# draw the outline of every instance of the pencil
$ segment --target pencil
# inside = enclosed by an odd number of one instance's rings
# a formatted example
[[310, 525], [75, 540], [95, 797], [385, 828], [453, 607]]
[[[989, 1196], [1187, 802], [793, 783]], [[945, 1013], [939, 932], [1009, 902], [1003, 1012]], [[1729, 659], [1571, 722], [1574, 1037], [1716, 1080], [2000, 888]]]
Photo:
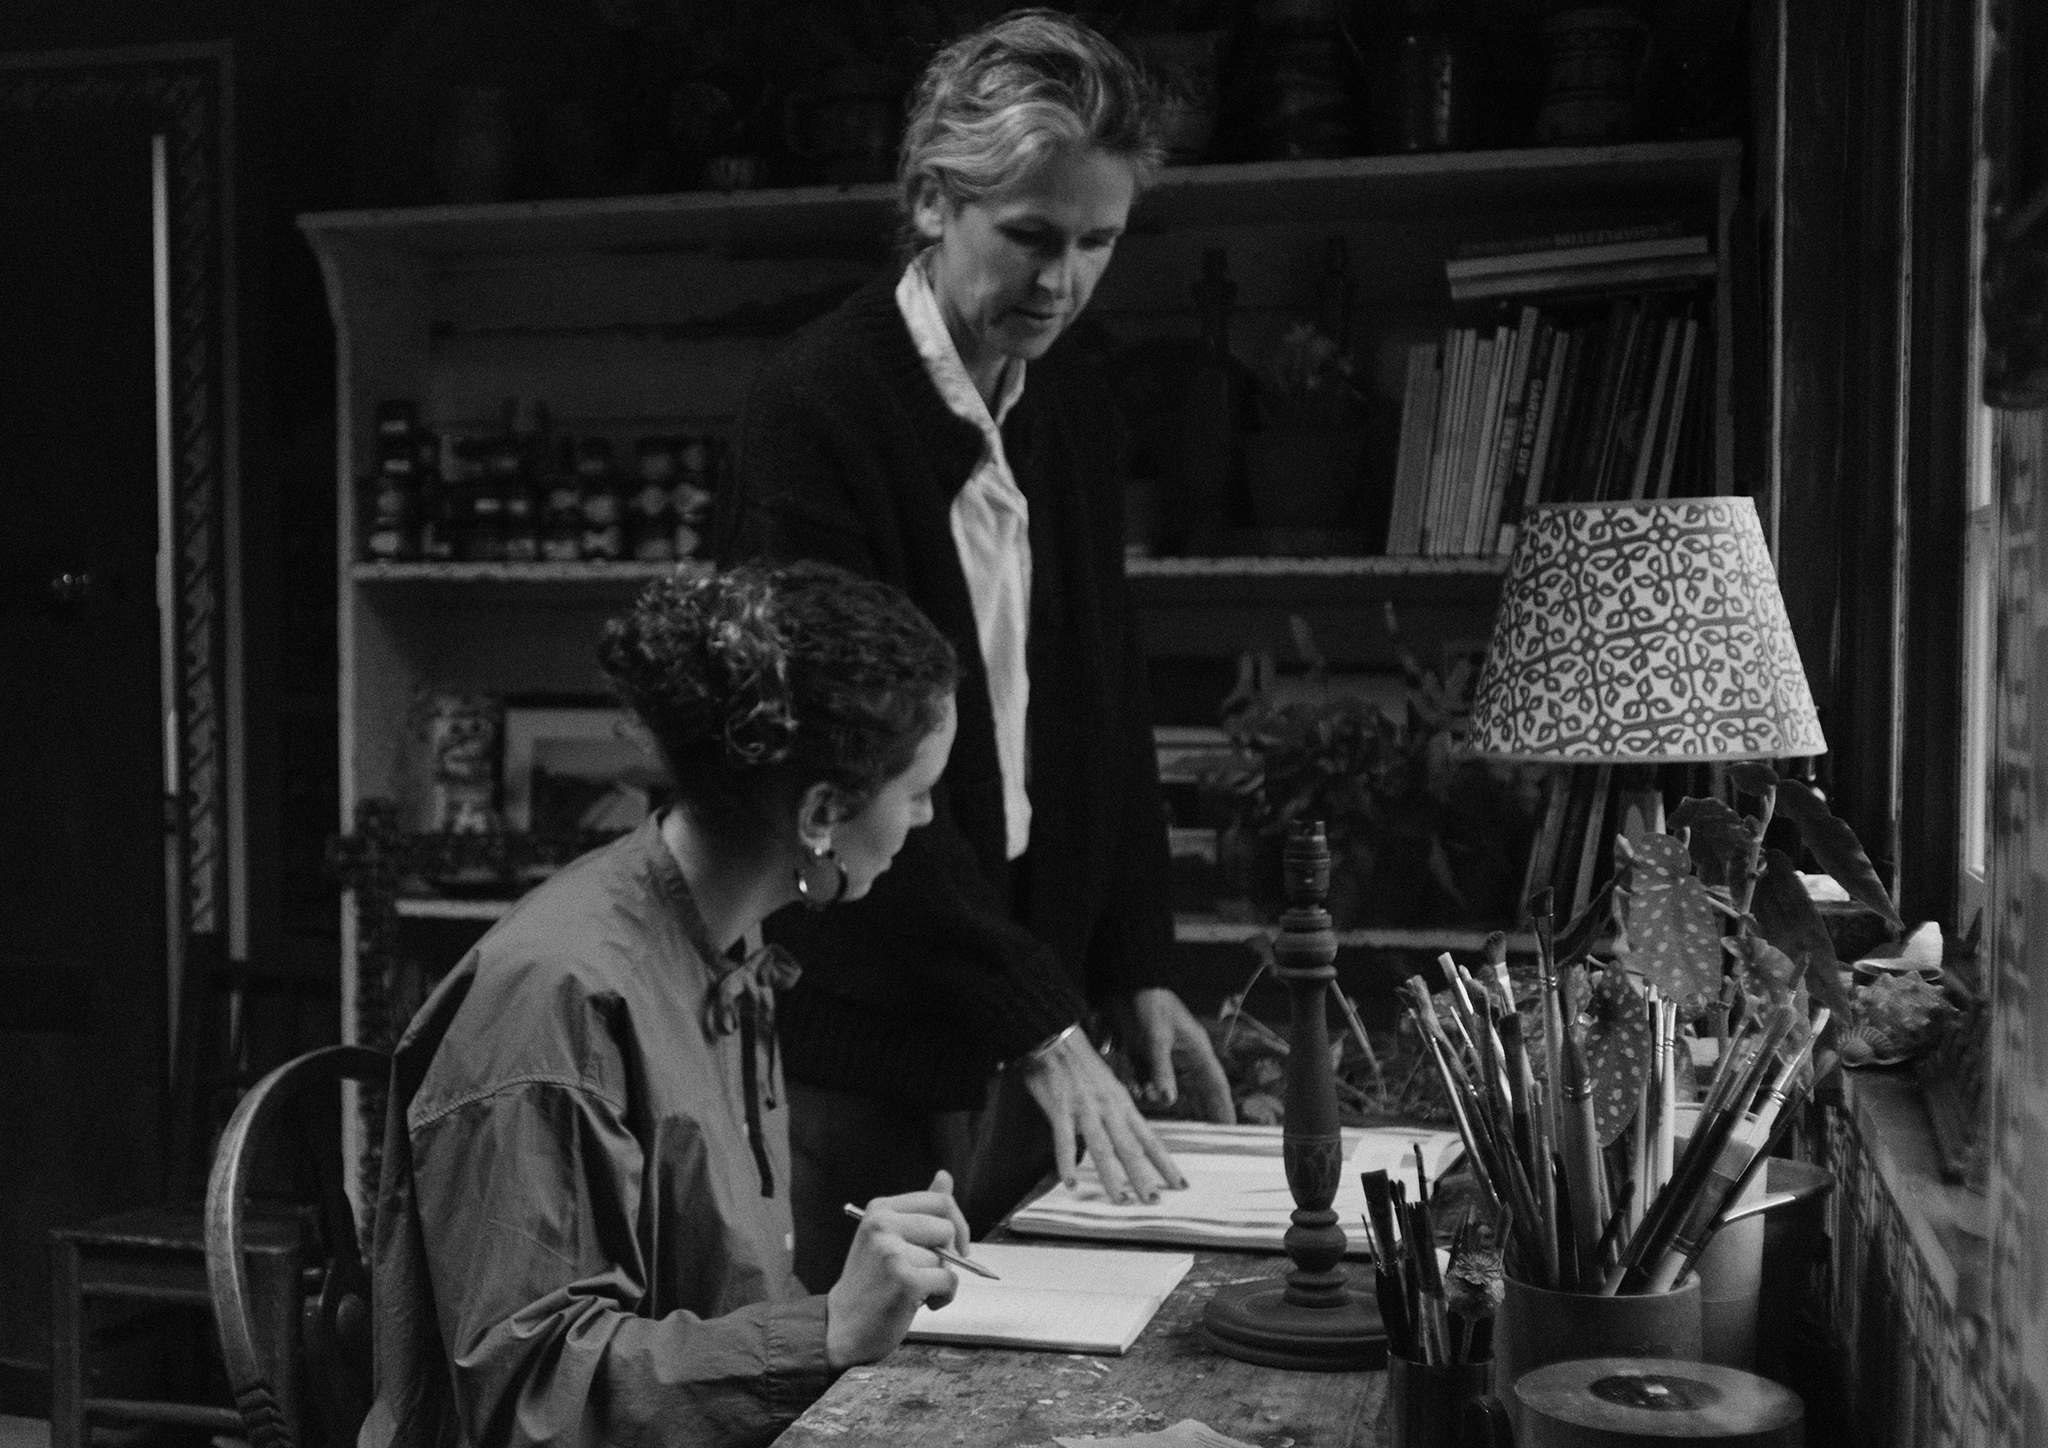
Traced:
[[[932, 1251], [945, 1261], [989, 1280], [996, 1281], [1002, 1280], [998, 1274], [966, 1257], [942, 1247], [930, 1247], [926, 1249]], [[848, 1202], [843, 1209], [848, 1216], [858, 1221], [865, 1220], [866, 1214], [862, 1208]]]

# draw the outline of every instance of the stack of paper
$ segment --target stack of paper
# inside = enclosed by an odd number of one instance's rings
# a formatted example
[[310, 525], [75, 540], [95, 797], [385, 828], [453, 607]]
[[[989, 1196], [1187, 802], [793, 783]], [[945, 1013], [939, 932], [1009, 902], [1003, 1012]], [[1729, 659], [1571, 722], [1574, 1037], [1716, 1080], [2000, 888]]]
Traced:
[[[1186, 1190], [1162, 1192], [1157, 1204], [1118, 1205], [1108, 1199], [1096, 1177], [1084, 1167], [1080, 1182], [1072, 1190], [1060, 1184], [1013, 1212], [1006, 1224], [1016, 1233], [1086, 1239], [1160, 1243], [1228, 1250], [1281, 1250], [1295, 1204], [1285, 1178], [1281, 1154], [1282, 1128], [1157, 1121], [1153, 1126], [1190, 1182]], [[1406, 1182], [1412, 1197], [1417, 1191], [1414, 1149], [1420, 1144], [1432, 1184], [1457, 1157], [1462, 1145], [1456, 1132], [1386, 1127], [1343, 1131], [1347, 1159], [1332, 1206], [1347, 1235], [1347, 1256], [1366, 1257], [1362, 1220], [1366, 1208], [1360, 1175], [1377, 1169]]]
[[1191, 1255], [977, 1242], [971, 1251], [975, 1261], [1000, 1275], [996, 1282], [960, 1271], [957, 1297], [943, 1309], [919, 1308], [907, 1337], [916, 1341], [1120, 1355], [1127, 1350], [1192, 1265]]

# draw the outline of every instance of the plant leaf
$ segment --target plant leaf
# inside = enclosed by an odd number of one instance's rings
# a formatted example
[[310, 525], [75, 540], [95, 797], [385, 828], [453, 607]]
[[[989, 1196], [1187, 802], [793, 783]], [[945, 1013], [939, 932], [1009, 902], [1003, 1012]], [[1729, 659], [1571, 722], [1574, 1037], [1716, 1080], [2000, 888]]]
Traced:
[[1555, 938], [1553, 950], [1556, 968], [1561, 969], [1586, 957], [1594, 945], [1600, 929], [1609, 919], [1612, 912], [1615, 888], [1612, 878], [1603, 883], [1583, 911], [1569, 922]]
[[1761, 797], [1776, 789], [1781, 781], [1776, 769], [1768, 763], [1754, 762], [1745, 762], [1732, 765], [1729, 770], [1730, 781], [1742, 792], [1754, 796]]
[[1631, 964], [1679, 1005], [1686, 1018], [1696, 1017], [1720, 990], [1722, 953], [1719, 919], [1708, 899], [1705, 885], [1691, 873], [1686, 847], [1669, 834], [1643, 833], [1630, 838], [1634, 855], [1627, 926], [1633, 951]]
[[1789, 857], [1781, 851], [1770, 849], [1752, 901], [1752, 913], [1764, 938], [1795, 963], [1804, 963], [1806, 983], [1814, 996], [1845, 1020], [1850, 1018], [1851, 1002], [1841, 982], [1841, 970], [1825, 925]]
[[1754, 983], [1760, 981], [1762, 989], [1750, 992], [1763, 999], [1789, 999], [1796, 990], [1803, 974], [1809, 974], [1805, 965], [1789, 956], [1768, 941], [1753, 936], [1732, 937], [1727, 942], [1745, 975]]
[[1585, 1033], [1585, 1049], [1592, 1082], [1596, 1126], [1602, 1147], [1612, 1145], [1628, 1127], [1638, 1104], [1638, 1094], [1649, 1066], [1651, 1030], [1641, 997], [1629, 983], [1625, 971], [1616, 966], [1602, 974], [1583, 1010], [1592, 1020]]
[[1670, 815], [1667, 828], [1675, 835], [1682, 829], [1689, 831], [1689, 846], [1696, 871], [1704, 882], [1711, 885], [1728, 885], [1735, 872], [1735, 861], [1738, 855], [1746, 856], [1752, 837], [1749, 821], [1719, 799], [1686, 797]]
[[1781, 780], [1777, 801], [1778, 812], [1793, 819], [1805, 844], [1827, 872], [1858, 902], [1880, 914], [1893, 929], [1903, 929], [1903, 922], [1852, 828], [1833, 815], [1820, 795], [1801, 780]]

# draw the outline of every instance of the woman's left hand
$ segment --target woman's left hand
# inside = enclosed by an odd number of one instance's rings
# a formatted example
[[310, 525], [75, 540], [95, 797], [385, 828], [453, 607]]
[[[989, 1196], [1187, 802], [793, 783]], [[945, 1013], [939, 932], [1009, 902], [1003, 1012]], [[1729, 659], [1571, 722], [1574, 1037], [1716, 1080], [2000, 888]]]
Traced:
[[1224, 1124], [1235, 1123], [1235, 1110], [1227, 1077], [1215, 1054], [1207, 1031], [1172, 990], [1157, 987], [1138, 990], [1116, 1002], [1121, 1038], [1141, 1076], [1142, 1100], [1170, 1107], [1178, 1098], [1180, 1076], [1185, 1075], [1192, 1104], [1204, 1120]]

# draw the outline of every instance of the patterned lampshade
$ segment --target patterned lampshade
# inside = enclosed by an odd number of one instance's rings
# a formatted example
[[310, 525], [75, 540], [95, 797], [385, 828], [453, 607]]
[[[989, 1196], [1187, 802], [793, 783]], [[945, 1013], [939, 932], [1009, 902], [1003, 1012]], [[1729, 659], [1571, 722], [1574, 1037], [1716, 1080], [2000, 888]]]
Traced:
[[1748, 497], [1722, 496], [1645, 502], [1541, 505], [1530, 510], [1518, 535], [1474, 705], [1473, 750], [1490, 756], [1531, 761], [1646, 764], [1802, 757], [1827, 750], [1753, 502]]

